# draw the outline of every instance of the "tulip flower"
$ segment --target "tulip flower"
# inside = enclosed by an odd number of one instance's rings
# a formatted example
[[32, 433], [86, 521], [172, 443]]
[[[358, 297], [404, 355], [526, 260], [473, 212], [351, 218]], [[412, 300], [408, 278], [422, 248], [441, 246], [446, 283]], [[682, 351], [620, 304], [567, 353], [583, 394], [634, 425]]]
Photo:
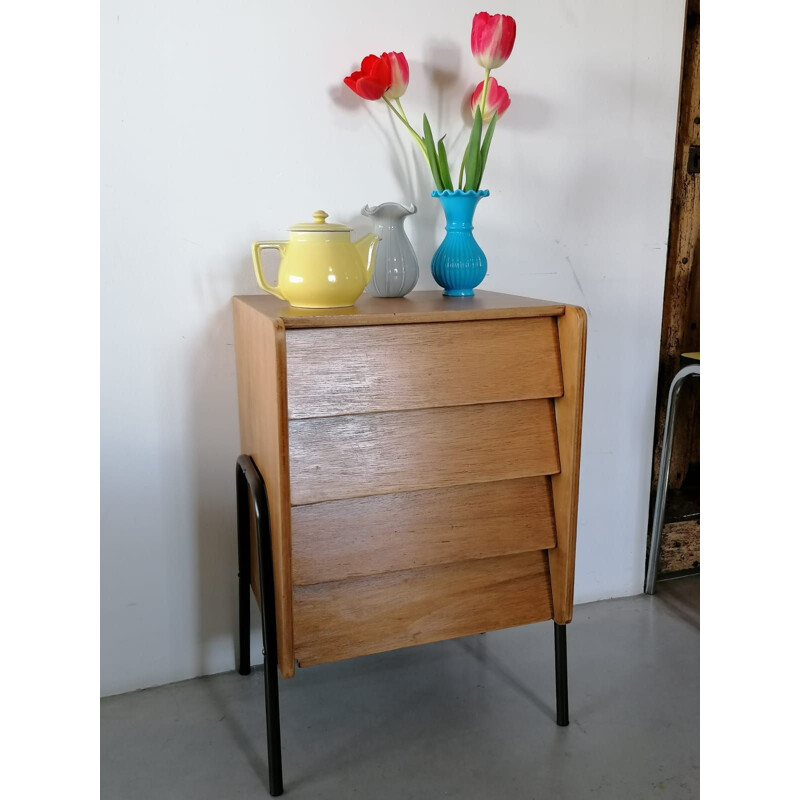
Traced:
[[382, 54], [381, 58], [390, 68], [391, 79], [389, 87], [385, 93], [385, 97], [391, 100], [397, 100], [404, 95], [408, 85], [409, 77], [409, 69], [407, 61], [403, 53], [392, 52]]
[[[480, 187], [497, 121], [511, 105], [507, 90], [489, 75], [491, 71], [505, 63], [513, 48], [516, 35], [516, 23], [512, 16], [481, 12], [474, 15], [471, 36], [471, 49], [476, 61], [484, 70], [484, 79], [475, 89], [471, 97], [473, 123], [458, 175], [457, 189], [465, 191], [477, 191]], [[455, 174], [451, 175], [446, 146], [442, 135], [436, 142], [427, 115], [423, 114], [421, 134], [412, 126], [404, 110], [400, 99], [406, 92], [409, 81], [409, 66], [403, 52], [383, 52], [381, 56], [369, 55], [361, 61], [361, 68], [344, 79], [344, 83], [359, 96], [368, 100], [382, 100], [394, 116], [409, 132], [429, 166], [438, 191], [454, 191]]]
[[490, 15], [486, 12], [481, 12], [474, 15], [471, 37], [471, 45], [472, 53], [478, 64], [486, 70], [496, 69], [506, 62], [512, 51], [516, 34], [516, 24], [513, 17], [500, 14]]
[[399, 99], [406, 92], [409, 76], [408, 63], [403, 53], [382, 53], [382, 56], [369, 55], [362, 60], [361, 69], [344, 78], [344, 82], [351, 90], [364, 99], [371, 100], [382, 99], [403, 125], [407, 128], [428, 161], [428, 155], [422, 138], [409, 123]]
[[[498, 118], [502, 116], [510, 105], [510, 99], [507, 90], [503, 87], [499, 85], [495, 78], [489, 77], [488, 88], [485, 103], [482, 109], [482, 118], [483, 124], [488, 124], [494, 115], [497, 114]], [[480, 105], [484, 86], [483, 80], [476, 88], [471, 97], [470, 103], [473, 117], [475, 116], [476, 108]]]
[[368, 100], [379, 100], [390, 87], [392, 80], [392, 69], [387, 61], [375, 55], [369, 55], [362, 60], [361, 69], [344, 78], [344, 83], [354, 92], [361, 97]]

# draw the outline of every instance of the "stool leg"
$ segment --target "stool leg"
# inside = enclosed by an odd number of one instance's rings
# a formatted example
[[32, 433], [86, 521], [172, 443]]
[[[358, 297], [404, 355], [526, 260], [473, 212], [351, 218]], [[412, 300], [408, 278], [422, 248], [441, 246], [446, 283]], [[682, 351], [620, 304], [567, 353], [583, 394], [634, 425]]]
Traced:
[[[265, 685], [265, 702], [269, 775], [269, 791], [271, 796], [283, 795], [281, 740], [277, 664], [277, 633], [271, 536], [267, 497], [264, 482], [253, 461], [247, 456], [240, 456], [237, 462], [245, 476], [253, 497], [258, 559]], [[249, 527], [249, 508], [247, 522]]]
[[645, 592], [650, 595], [654, 594], [661, 538], [663, 526], [674, 433], [678, 394], [683, 384], [688, 377], [694, 375], [699, 377], [700, 371], [699, 365], [694, 364], [683, 368], [676, 375], [671, 384], [668, 396], [664, 434], [663, 442], [650, 538], [650, 550], [645, 580]]
[[569, 726], [568, 697], [568, 681], [566, 625], [554, 624], [555, 646], [556, 699], [557, 717], [557, 726]]
[[247, 479], [243, 470], [237, 462], [236, 469], [237, 529], [238, 553], [238, 594], [239, 616], [239, 674], [247, 675], [251, 672], [250, 655], [250, 585], [251, 565], [249, 531], [250, 526]]

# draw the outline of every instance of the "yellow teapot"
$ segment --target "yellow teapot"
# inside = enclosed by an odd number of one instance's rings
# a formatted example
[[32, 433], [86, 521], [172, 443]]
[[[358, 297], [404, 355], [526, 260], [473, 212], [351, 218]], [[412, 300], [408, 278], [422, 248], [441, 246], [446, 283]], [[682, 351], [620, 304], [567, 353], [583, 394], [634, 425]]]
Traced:
[[[314, 223], [302, 223], [289, 228], [290, 236], [289, 241], [271, 241], [255, 242], [251, 248], [256, 278], [261, 288], [296, 307], [305, 308], [332, 308], [352, 306], [369, 283], [374, 265], [376, 245], [380, 237], [369, 233], [354, 243], [350, 239], [351, 228], [344, 225], [324, 222], [328, 215], [323, 211], [314, 211]], [[276, 287], [270, 284], [264, 279], [261, 261], [262, 249], [277, 249], [281, 256]]]

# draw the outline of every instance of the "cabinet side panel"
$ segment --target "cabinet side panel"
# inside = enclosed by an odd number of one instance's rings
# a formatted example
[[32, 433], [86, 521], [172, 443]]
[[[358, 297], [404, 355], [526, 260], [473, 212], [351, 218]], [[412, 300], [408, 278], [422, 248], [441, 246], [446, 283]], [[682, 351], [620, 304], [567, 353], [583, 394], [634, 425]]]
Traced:
[[[234, 299], [234, 322], [241, 446], [242, 453], [252, 457], [265, 481], [268, 496], [274, 565], [279, 667], [284, 678], [294, 675], [294, 663], [291, 588], [291, 566], [287, 422], [285, 383], [285, 340], [283, 327], [247, 304]], [[255, 545], [255, 529], [251, 526], [251, 546], [253, 570], [250, 579], [256, 596], [260, 596]]]
[[586, 312], [580, 307], [568, 306], [558, 323], [564, 394], [554, 401], [560, 464], [560, 472], [551, 478], [555, 513], [557, 546], [548, 552], [553, 599], [554, 619], [557, 624], [566, 624], [572, 620], [577, 523], [578, 497], [586, 340]]

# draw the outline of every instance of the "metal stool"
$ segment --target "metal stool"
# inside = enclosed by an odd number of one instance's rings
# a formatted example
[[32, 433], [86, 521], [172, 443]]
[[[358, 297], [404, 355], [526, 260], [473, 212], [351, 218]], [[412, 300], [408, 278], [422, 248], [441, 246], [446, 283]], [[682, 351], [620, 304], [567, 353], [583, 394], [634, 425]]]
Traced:
[[669, 389], [663, 443], [650, 538], [650, 550], [645, 580], [645, 593], [654, 595], [662, 531], [664, 522], [666, 499], [674, 434], [676, 411], [678, 395], [686, 379], [692, 376], [700, 377], [700, 352], [681, 354], [682, 367], [675, 376]]

